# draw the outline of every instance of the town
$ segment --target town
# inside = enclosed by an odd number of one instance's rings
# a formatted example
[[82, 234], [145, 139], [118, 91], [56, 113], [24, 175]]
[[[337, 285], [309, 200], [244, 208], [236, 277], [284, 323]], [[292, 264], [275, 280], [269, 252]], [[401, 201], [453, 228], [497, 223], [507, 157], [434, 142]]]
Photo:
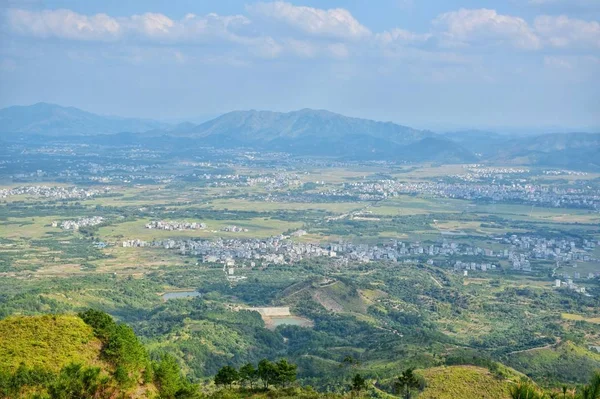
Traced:
[[[577, 243], [573, 241], [549, 239], [534, 236], [510, 234], [492, 238], [499, 244], [503, 244], [505, 249], [495, 251], [491, 249], [445, 240], [427, 245], [416, 242], [407, 242], [392, 240], [379, 245], [356, 244], [351, 242], [321, 243], [297, 242], [293, 237], [303, 236], [306, 232], [298, 231], [288, 235], [283, 235], [262, 239], [222, 239], [210, 240], [188, 239], [172, 239], [149, 241], [136, 239], [123, 241], [122, 247], [155, 247], [178, 250], [181, 254], [200, 258], [202, 262], [232, 265], [237, 261], [251, 267], [284, 264], [291, 264], [307, 259], [320, 257], [333, 258], [338, 265], [356, 262], [388, 261], [409, 263], [423, 261], [436, 266], [449, 267], [456, 271], [468, 270], [493, 271], [500, 267], [502, 262], [507, 268], [517, 271], [532, 272], [531, 261], [544, 260], [577, 266], [577, 262], [595, 262], [599, 261], [591, 253], [600, 242], [584, 241]], [[600, 271], [586, 276], [589, 280], [600, 276]], [[575, 274], [576, 280], [581, 278], [580, 274]]]
[[208, 226], [204, 223], [190, 222], [164, 221], [151, 221], [144, 226], [148, 229], [154, 229], [172, 231], [196, 230], [200, 229], [204, 229]]
[[6, 189], [0, 189], [0, 198], [7, 198], [13, 196], [26, 196], [39, 197], [60, 200], [82, 199], [109, 194], [111, 191], [110, 187], [107, 187], [99, 189], [84, 189], [75, 187], [47, 186], [25, 186]]

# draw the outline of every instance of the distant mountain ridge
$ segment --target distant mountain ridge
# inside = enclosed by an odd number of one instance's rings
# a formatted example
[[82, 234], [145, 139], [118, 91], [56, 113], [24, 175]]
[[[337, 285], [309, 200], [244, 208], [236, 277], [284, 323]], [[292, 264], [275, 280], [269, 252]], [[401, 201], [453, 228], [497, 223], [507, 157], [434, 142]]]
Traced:
[[405, 146], [417, 143], [427, 138], [437, 137], [433, 132], [419, 130], [389, 122], [381, 122], [349, 117], [323, 110], [303, 109], [286, 113], [267, 111], [233, 111], [194, 127], [171, 131], [169, 134], [200, 138], [208, 145], [219, 147], [244, 146], [270, 150], [283, 151], [305, 155], [337, 156], [359, 158], [374, 158], [379, 157], [387, 159], [397, 156]]
[[169, 126], [165, 123], [144, 119], [103, 116], [84, 111], [73, 107], [67, 107], [46, 103], [39, 103], [29, 106], [16, 106], [0, 109], [0, 134], [35, 134], [51, 136], [113, 134], [123, 132], [143, 132], [153, 129], [162, 129]]
[[600, 134], [586, 133], [562, 133], [531, 136], [508, 136], [476, 130], [438, 134], [393, 123], [350, 117], [324, 110], [303, 109], [290, 112], [259, 111], [255, 110], [230, 112], [200, 124], [185, 122], [174, 125], [150, 120], [102, 116], [73, 108], [44, 103], [28, 106], [15, 106], [0, 110], [0, 139], [11, 139], [23, 135], [38, 135], [54, 137], [71, 136], [110, 144], [110, 138], [99, 136], [114, 135], [128, 145], [143, 141], [148, 142], [147, 137], [160, 137], [164, 140], [184, 140], [189, 147], [246, 148], [268, 151], [280, 151], [302, 156], [323, 156], [362, 160], [400, 160], [408, 162], [425, 162], [458, 163], [481, 161], [546, 165], [560, 167], [575, 167], [587, 169], [600, 169]]
[[283, 138], [288, 139], [308, 138], [327, 139], [340, 139], [350, 136], [366, 135], [378, 139], [390, 140], [394, 142], [404, 144], [416, 141], [425, 137], [434, 136], [432, 132], [421, 131], [389, 122], [382, 122], [345, 116], [324, 110], [303, 109], [286, 113], [267, 111], [233, 111], [199, 125], [187, 133], [203, 137], [207, 137], [216, 135], [229, 136], [234, 136], [239, 140], [252, 142], [257, 140], [266, 141], [272, 141]]

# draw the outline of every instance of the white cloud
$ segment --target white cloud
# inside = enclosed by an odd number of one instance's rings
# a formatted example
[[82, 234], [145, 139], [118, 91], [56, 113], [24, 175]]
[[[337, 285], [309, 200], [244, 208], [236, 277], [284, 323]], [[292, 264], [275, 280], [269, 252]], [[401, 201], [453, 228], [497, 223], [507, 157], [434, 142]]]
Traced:
[[44, 38], [55, 37], [66, 39], [83, 40], [112, 40], [118, 37], [121, 33], [121, 26], [117, 20], [105, 14], [98, 14], [91, 16], [82, 15], [69, 10], [62, 9], [56, 10], [46, 10], [37, 12], [18, 9], [9, 9], [7, 12], [8, 25], [16, 32], [20, 34]]
[[240, 42], [244, 40], [244, 37], [239, 35], [238, 31], [245, 26], [251, 23], [249, 19], [242, 15], [222, 16], [214, 13], [210, 13], [205, 16], [197, 16], [193, 14], [187, 14], [177, 25], [179, 33], [178, 34], [180, 39], [189, 40], [203, 40], [209, 38], [217, 38], [223, 40], [235, 42]]
[[262, 2], [247, 6], [248, 11], [252, 14], [277, 21], [285, 24], [310, 35], [336, 38], [341, 39], [358, 39], [370, 36], [371, 32], [364, 26], [357, 21], [348, 10], [340, 8], [326, 10], [312, 7], [298, 6], [282, 1], [267, 3]]
[[[442, 14], [432, 21], [432, 30], [427, 33], [418, 33], [399, 28], [391, 29], [373, 34], [345, 9], [323, 9], [294, 5], [281, 1], [269, 3], [257, 3], [246, 7], [255, 22], [245, 15], [220, 15], [213, 13], [202, 15], [188, 14], [178, 20], [159, 13], [146, 13], [123, 17], [115, 17], [104, 14], [86, 15], [63, 9], [38, 11], [6, 9], [6, 25], [13, 33], [31, 37], [70, 40], [110, 42], [121, 41], [123, 47], [132, 48], [155, 44], [171, 49], [171, 58], [183, 64], [198, 59], [192, 51], [180, 52], [179, 44], [202, 45], [206, 50], [204, 55], [218, 59], [222, 57], [247, 58], [250, 62], [256, 57], [268, 59], [287, 56], [309, 59], [319, 57], [344, 58], [376, 57], [421, 59], [431, 63], [460, 64], [466, 62], [461, 55], [476, 55], [480, 47], [493, 46], [535, 50], [543, 46], [556, 48], [553, 54], [543, 53], [549, 56], [562, 52], [558, 48], [600, 48], [600, 26], [598, 22], [575, 19], [565, 16], [540, 16], [530, 25], [520, 17], [500, 14], [490, 9], [462, 9]], [[452, 47], [451, 53], [444, 52]]]
[[573, 19], [563, 15], [561, 16], [541, 16], [536, 18], [534, 24], [536, 32], [553, 47], [593, 47], [600, 48], [600, 23], [595, 21], [586, 21], [578, 19]]
[[161, 13], [146, 13], [129, 17], [114, 18], [104, 14], [89, 16], [76, 13], [70, 10], [55, 10], [33, 11], [17, 9], [10, 9], [7, 13], [7, 24], [15, 32], [22, 35], [44, 38], [54, 38], [89, 41], [106, 41], [136, 37], [151, 40], [174, 42], [184, 41], [199, 42], [209, 39], [218, 39], [236, 42], [245, 42], [245, 38], [237, 35], [236, 30], [250, 23], [249, 19], [241, 15], [227, 16], [222, 16], [212, 13], [205, 16], [187, 15], [182, 20], [173, 20]]
[[434, 26], [441, 30], [442, 43], [451, 46], [463, 46], [479, 44], [508, 44], [521, 49], [536, 49], [540, 47], [540, 41], [524, 19], [513, 16], [498, 14], [495, 10], [487, 9], [462, 9], [442, 14], [433, 21]]
[[261, 38], [253, 39], [247, 43], [252, 45], [251, 49], [254, 54], [260, 57], [265, 58], [275, 58], [279, 56], [282, 52], [283, 48], [277, 41], [270, 37], [259, 37]]
[[176, 26], [175, 22], [163, 14], [155, 13], [146, 13], [141, 15], [134, 15], [130, 18], [122, 19], [123, 24], [129, 29], [151, 38], [167, 38], [179, 33], [177, 30], [182, 27]]
[[393, 29], [376, 34], [376, 38], [380, 43], [384, 45], [397, 44], [405, 45], [424, 42], [433, 36], [430, 34], [419, 34], [402, 29], [398, 28]]

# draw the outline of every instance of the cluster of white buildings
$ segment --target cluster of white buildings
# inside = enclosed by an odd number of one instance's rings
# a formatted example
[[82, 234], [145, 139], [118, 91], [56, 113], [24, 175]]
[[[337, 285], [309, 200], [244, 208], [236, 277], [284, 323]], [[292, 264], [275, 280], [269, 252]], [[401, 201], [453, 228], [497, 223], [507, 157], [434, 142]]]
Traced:
[[589, 174], [586, 172], [577, 171], [565, 170], [544, 170], [542, 173], [546, 175], [551, 175], [558, 176], [565, 175], [582, 176], [586, 176]]
[[585, 239], [578, 241], [573, 240], [548, 238], [530, 235], [513, 235], [502, 238], [499, 242], [510, 247], [504, 250], [505, 257], [513, 258], [514, 252], [519, 251], [527, 254], [527, 258], [555, 260], [561, 262], [569, 262], [578, 261], [587, 262], [596, 260], [592, 252], [599, 243]]
[[509, 176], [512, 178], [519, 175], [525, 175], [530, 173], [530, 169], [501, 167], [482, 167], [478, 165], [466, 165], [467, 173], [462, 174], [452, 175], [449, 177], [469, 182], [473, 182], [490, 179], [497, 179], [501, 180]]
[[[262, 239], [224, 239], [210, 240], [188, 239], [174, 239], [153, 241], [131, 240], [122, 242], [124, 247], [162, 247], [166, 249], [177, 249], [183, 254], [201, 257], [203, 262], [225, 262], [236, 259], [259, 261], [265, 264], [281, 264], [297, 262], [303, 259], [315, 257], [325, 257], [334, 258], [338, 261], [355, 261], [359, 262], [382, 261], [404, 262], [421, 261], [428, 258], [437, 265], [453, 267], [457, 270], [469, 270], [492, 271], [498, 268], [499, 262], [492, 259], [505, 259], [514, 270], [531, 271], [531, 259], [536, 257], [538, 246], [544, 245], [548, 246], [555, 245], [568, 247], [562, 254], [577, 253], [572, 251], [588, 251], [592, 242], [585, 241], [586, 247], [562, 240], [553, 240], [529, 236], [517, 236], [497, 237], [495, 241], [505, 244], [507, 248], [494, 250], [445, 240], [437, 243], [425, 245], [418, 242], [405, 242], [393, 240], [378, 245], [360, 244], [349, 242], [319, 243], [299, 242], [292, 239], [306, 234], [305, 230], [299, 230], [288, 236], [283, 235]], [[593, 262], [596, 259], [587, 254]]]
[[250, 231], [246, 228], [244, 228], [234, 225], [230, 225], [222, 228], [221, 230], [225, 232], [230, 232], [237, 233], [246, 232]]
[[154, 229], [172, 231], [197, 230], [204, 229], [208, 226], [204, 223], [190, 222], [166, 221], [151, 221], [144, 226], [148, 229]]
[[490, 263], [467, 262], [460, 261], [456, 261], [453, 267], [455, 271], [468, 270], [473, 270], [473, 271], [477, 270], [485, 272], [491, 270], [495, 270], [497, 267], [497, 265]]
[[232, 186], [239, 187], [244, 187], [262, 185], [268, 190], [281, 189], [291, 187], [298, 186], [302, 183], [298, 175], [294, 173], [280, 172], [272, 174], [249, 175], [231, 174], [214, 174], [210, 173], [196, 174], [191, 175], [206, 182], [207, 186], [212, 187], [228, 187]]
[[456, 183], [434, 182], [404, 182], [393, 180], [378, 180], [378, 181], [346, 183], [342, 188], [333, 188], [321, 194], [325, 196], [340, 197], [357, 197], [362, 200], [380, 200], [405, 194], [419, 194], [442, 198], [450, 198], [472, 200], [484, 200], [500, 202], [513, 202], [535, 204], [553, 207], [570, 207], [600, 210], [600, 190], [582, 186], [566, 188], [522, 182], [509, 184], [485, 183]]
[[46, 186], [25, 186], [6, 189], [0, 189], [0, 198], [6, 198], [12, 196], [17, 196], [21, 195], [46, 198], [62, 200], [65, 199], [83, 199], [100, 195], [104, 195], [110, 193], [110, 187], [88, 189], [90, 188], [85, 189], [76, 187]]
[[580, 287], [576, 284], [574, 283], [572, 279], [568, 279], [565, 281], [561, 281], [560, 279], [556, 279], [555, 282], [554, 287], [557, 288], [567, 288], [583, 294], [586, 294], [586, 288], [584, 287]]
[[95, 216], [89, 217], [80, 218], [76, 220], [66, 220], [61, 222], [55, 221], [52, 222], [52, 227], [59, 227], [65, 230], [78, 230], [82, 227], [94, 226], [101, 224], [104, 220], [104, 218], [99, 216]]

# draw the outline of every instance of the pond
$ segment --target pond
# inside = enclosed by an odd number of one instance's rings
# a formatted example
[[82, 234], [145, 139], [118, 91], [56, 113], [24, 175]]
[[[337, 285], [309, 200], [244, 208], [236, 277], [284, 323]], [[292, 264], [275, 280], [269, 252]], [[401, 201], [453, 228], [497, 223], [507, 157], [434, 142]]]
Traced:
[[166, 301], [170, 299], [175, 299], [193, 297], [198, 297], [202, 295], [198, 292], [196, 291], [178, 291], [176, 292], [168, 292], [163, 294], [162, 297], [164, 301]]

